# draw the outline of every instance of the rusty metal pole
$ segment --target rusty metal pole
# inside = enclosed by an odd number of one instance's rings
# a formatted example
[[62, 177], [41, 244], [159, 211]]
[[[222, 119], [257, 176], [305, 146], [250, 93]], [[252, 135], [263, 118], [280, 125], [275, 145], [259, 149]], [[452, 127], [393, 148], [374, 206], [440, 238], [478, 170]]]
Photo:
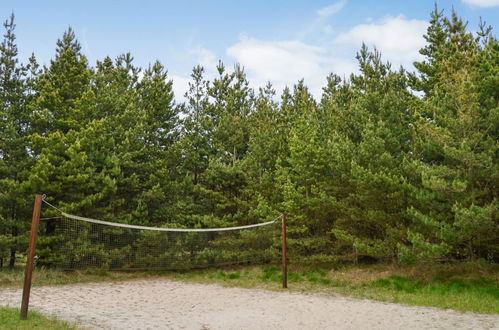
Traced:
[[32, 280], [32, 276], [34, 265], [34, 259], [37, 239], [37, 235], [39, 224], [41, 211], [42, 201], [42, 195], [36, 195], [35, 198], [32, 220], [30, 237], [28, 254], [26, 266], [25, 271], [25, 275], [23, 291], [21, 309], [21, 319], [26, 319], [27, 317], [30, 294]]
[[282, 241], [282, 286], [283, 288], [287, 288], [287, 254], [286, 233], [286, 215], [282, 213], [281, 217], [281, 221]]

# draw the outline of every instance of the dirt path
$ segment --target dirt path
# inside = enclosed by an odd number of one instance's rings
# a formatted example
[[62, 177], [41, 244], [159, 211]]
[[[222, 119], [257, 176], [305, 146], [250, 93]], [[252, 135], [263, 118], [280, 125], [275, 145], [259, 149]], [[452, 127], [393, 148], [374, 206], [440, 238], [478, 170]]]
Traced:
[[[226, 288], [216, 285], [207, 285], [178, 282], [165, 279], [153, 279], [151, 280], [135, 280], [112, 283], [95, 283], [33, 288], [30, 304], [30, 308], [71, 321], [78, 321], [82, 326], [94, 329], [268, 329], [447, 329], [499, 329], [499, 315], [486, 315], [428, 308], [406, 306], [372, 301], [285, 292], [274, 292], [254, 289]], [[21, 289], [0, 289], [0, 306], [19, 307], [21, 299]]]

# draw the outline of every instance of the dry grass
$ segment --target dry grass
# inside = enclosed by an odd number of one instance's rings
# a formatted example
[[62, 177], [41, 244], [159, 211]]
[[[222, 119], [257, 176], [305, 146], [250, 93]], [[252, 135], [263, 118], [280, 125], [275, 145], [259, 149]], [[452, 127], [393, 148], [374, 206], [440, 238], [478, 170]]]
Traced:
[[405, 277], [412, 280], [416, 280], [431, 281], [438, 278], [474, 280], [484, 278], [488, 279], [492, 281], [499, 282], [499, 265], [483, 263], [456, 263], [454, 264], [429, 264], [407, 265], [388, 264], [366, 265], [351, 265], [335, 270], [330, 270], [327, 276], [333, 279], [346, 281], [354, 285], [370, 282], [385, 278], [396, 276]]
[[431, 282], [437, 280], [459, 280], [472, 281], [484, 279], [499, 283], [499, 265], [487, 263], [459, 263], [437, 264], [428, 264], [405, 265], [389, 264], [347, 266], [338, 270], [333, 270], [329, 272], [329, 276], [345, 280], [353, 284], [358, 284], [375, 281], [381, 279], [391, 277], [404, 277], [411, 280], [416, 280], [426, 282]]
[[[89, 282], [118, 281], [139, 278], [147, 278], [164, 274], [166, 272], [155, 272], [133, 271], [128, 272], [120, 271], [102, 271], [98, 270], [78, 271], [62, 271], [40, 268], [34, 270], [32, 284], [34, 286], [58, 285]], [[17, 268], [13, 270], [5, 269], [0, 269], [0, 287], [9, 287], [18, 288], [22, 287], [24, 279], [24, 269]]]

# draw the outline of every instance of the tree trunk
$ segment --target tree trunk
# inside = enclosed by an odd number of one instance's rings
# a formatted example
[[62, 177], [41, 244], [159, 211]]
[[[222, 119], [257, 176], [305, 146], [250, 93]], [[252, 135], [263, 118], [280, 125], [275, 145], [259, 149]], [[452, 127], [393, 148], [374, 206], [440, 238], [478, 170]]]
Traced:
[[14, 269], [16, 256], [16, 248], [14, 247], [12, 247], [10, 253], [9, 265], [9, 269]]
[[15, 223], [14, 222], [12, 229], [12, 235], [14, 239], [13, 245], [10, 250], [10, 254], [9, 265], [8, 264], [9, 269], [13, 269], [15, 265], [16, 253], [17, 249], [16, 249], [18, 230]]

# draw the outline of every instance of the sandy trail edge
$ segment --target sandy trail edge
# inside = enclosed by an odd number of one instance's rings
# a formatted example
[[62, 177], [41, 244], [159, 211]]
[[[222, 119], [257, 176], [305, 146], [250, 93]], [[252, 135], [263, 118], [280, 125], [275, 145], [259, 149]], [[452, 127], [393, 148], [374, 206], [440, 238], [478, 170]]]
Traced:
[[[228, 288], [219, 286], [180, 282], [166, 279], [145, 279], [108, 283], [92, 283], [58, 286], [32, 287], [30, 308], [69, 321], [76, 321], [85, 328], [100, 329], [279, 329], [499, 329], [499, 315], [491, 315], [468, 313], [432, 308], [408, 306], [365, 300], [288, 292], [276, 292], [254, 289]], [[22, 293], [20, 289], [0, 288], [0, 306], [19, 307]]]

